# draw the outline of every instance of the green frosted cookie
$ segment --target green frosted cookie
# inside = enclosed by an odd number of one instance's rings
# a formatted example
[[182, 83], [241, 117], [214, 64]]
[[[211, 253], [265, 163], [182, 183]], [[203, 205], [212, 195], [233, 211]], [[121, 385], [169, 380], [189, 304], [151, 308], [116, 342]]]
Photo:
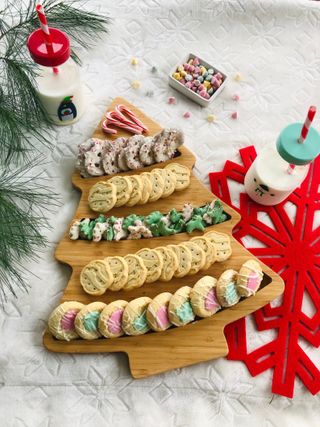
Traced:
[[182, 214], [177, 212], [176, 209], [172, 209], [169, 214], [169, 218], [171, 223], [174, 224], [178, 223], [182, 218]]
[[202, 216], [198, 215], [194, 215], [188, 222], [186, 225], [186, 230], [189, 234], [190, 233], [195, 230], [198, 230], [203, 231], [205, 227], [204, 222], [203, 224]]
[[158, 223], [164, 215], [160, 212], [158, 211], [154, 211], [145, 218], [145, 221], [147, 225], [150, 225]]
[[79, 230], [79, 234], [82, 239], [88, 240], [92, 240], [93, 236], [93, 229], [95, 225], [95, 221], [89, 221], [85, 220], [80, 222]]
[[122, 226], [124, 230], [128, 230], [128, 227], [131, 226], [135, 225], [135, 222], [140, 219], [143, 220], [144, 218], [143, 216], [139, 216], [135, 214], [132, 214], [124, 218], [123, 224]]

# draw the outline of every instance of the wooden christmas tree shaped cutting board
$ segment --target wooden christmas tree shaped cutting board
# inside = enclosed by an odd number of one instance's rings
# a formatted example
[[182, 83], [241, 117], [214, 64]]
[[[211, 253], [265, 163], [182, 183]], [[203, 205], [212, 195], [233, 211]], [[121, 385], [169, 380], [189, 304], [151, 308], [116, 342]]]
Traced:
[[[47, 330], [44, 335], [44, 346], [53, 352], [78, 353], [123, 352], [128, 355], [131, 373], [136, 379], [228, 355], [228, 350], [223, 331], [226, 325], [258, 309], [273, 300], [283, 292], [283, 280], [269, 268], [263, 264], [264, 277], [261, 287], [255, 296], [240, 301], [237, 305], [220, 311], [210, 318], [200, 320], [183, 327], [173, 328], [161, 333], [152, 332], [145, 335], [107, 339], [103, 338], [94, 341], [76, 340], [69, 342], [56, 340]], [[206, 231], [214, 230], [228, 234], [231, 238], [233, 254], [227, 261], [220, 263], [216, 262], [207, 270], [180, 279], [174, 278], [169, 282], [156, 282], [128, 292], [121, 291], [115, 292], [108, 291], [100, 297], [90, 296], [83, 291], [79, 279], [82, 268], [90, 261], [113, 255], [123, 256], [130, 253], [134, 253], [144, 247], [154, 248], [158, 246], [181, 243], [204, 233], [198, 232], [177, 234], [172, 236], [137, 240], [125, 240], [117, 242], [102, 241], [97, 243], [84, 240], [69, 240], [68, 229], [58, 246], [55, 254], [58, 261], [69, 265], [72, 269], [72, 274], [62, 297], [61, 301], [78, 301], [85, 304], [95, 301], [101, 301], [107, 303], [119, 299], [131, 300], [143, 296], [154, 297], [165, 290], [174, 293], [178, 288], [187, 285], [192, 287], [203, 275], [219, 276], [227, 268], [238, 270], [245, 261], [254, 257], [232, 237], [232, 230], [241, 218], [238, 213], [222, 202], [225, 212], [230, 216], [226, 222], [208, 227]], [[114, 208], [107, 214], [122, 217], [133, 213], [144, 215], [156, 210], [166, 213], [173, 208], [180, 210], [187, 201], [197, 207], [212, 201], [214, 195], [191, 173], [191, 185], [186, 190], [173, 193], [170, 197], [151, 203], [129, 207]], [[74, 172], [72, 179], [73, 185], [81, 191], [81, 199], [73, 220], [85, 217], [96, 217], [96, 213], [90, 211], [87, 200], [89, 190], [93, 184], [101, 180], [107, 180], [109, 176], [82, 179], [79, 172]], [[195, 163], [195, 157], [187, 148], [181, 147], [180, 156], [167, 162], [158, 164], [135, 171], [129, 171], [121, 175], [139, 174], [151, 170], [156, 167], [164, 167], [171, 162], [179, 162], [192, 170]], [[108, 110], [112, 110], [117, 104], [126, 104], [149, 128], [149, 134], [153, 135], [161, 131], [161, 127], [137, 108], [121, 98], [115, 98]], [[99, 124], [92, 137], [106, 138]], [[116, 137], [132, 135], [120, 130]]]

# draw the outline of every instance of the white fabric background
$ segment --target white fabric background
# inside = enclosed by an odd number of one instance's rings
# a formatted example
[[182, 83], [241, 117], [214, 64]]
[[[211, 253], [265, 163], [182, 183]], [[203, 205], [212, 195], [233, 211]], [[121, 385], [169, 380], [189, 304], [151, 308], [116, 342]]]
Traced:
[[[206, 427], [217, 426], [314, 426], [319, 425], [319, 396], [312, 396], [297, 382], [294, 400], [278, 396], [272, 397], [270, 371], [252, 379], [242, 363], [221, 359], [143, 380], [133, 380], [130, 375], [126, 357], [120, 354], [84, 355], [64, 355], [49, 353], [42, 347], [42, 335], [49, 313], [57, 305], [70, 275], [70, 269], [54, 261], [54, 251], [75, 211], [79, 198], [77, 191], [72, 188], [70, 176], [73, 170], [78, 144], [90, 136], [106, 107], [114, 96], [122, 95], [143, 109], [164, 126], [180, 126], [186, 134], [186, 144], [197, 154], [196, 173], [206, 184], [208, 171], [219, 170], [227, 159], [238, 160], [238, 149], [252, 143], [259, 149], [265, 141], [273, 142], [281, 129], [290, 122], [303, 119], [310, 104], [320, 105], [320, 3], [301, 0], [148, 0], [91, 1], [89, 6], [97, 11], [111, 15], [114, 21], [109, 36], [100, 41], [96, 49], [82, 53], [84, 78], [88, 96], [86, 115], [74, 126], [57, 128], [52, 134], [54, 150], [45, 154], [52, 160], [46, 172], [63, 201], [63, 207], [54, 215], [48, 213], [53, 229], [49, 237], [52, 244], [31, 268], [40, 278], [30, 277], [31, 291], [7, 303], [0, 315], [1, 340], [0, 361], [0, 425], [5, 427], [124, 426]], [[167, 87], [167, 72], [189, 51], [197, 53], [231, 76], [240, 71], [245, 80], [239, 84], [232, 80], [223, 94], [206, 111]], [[270, 340], [273, 333], [258, 334], [252, 327], [249, 332], [249, 344], [254, 347]], [[319, 367], [319, 350], [308, 348], [308, 352]], [[137, 92], [130, 88], [130, 82], [135, 79], [141, 80], [141, 89]], [[217, 123], [209, 124], [205, 118], [210, 111], [218, 117]], [[178, 106], [169, 106], [166, 102], [169, 95], [177, 96]], [[232, 121], [229, 116], [236, 108], [239, 112], [239, 121]], [[241, 100], [237, 105], [230, 99], [233, 93], [239, 93]], [[132, 56], [140, 58], [136, 69], [129, 64]], [[145, 91], [153, 89], [155, 98], [145, 97]], [[181, 114], [187, 110], [193, 115], [188, 121]], [[158, 75], [150, 74], [150, 68], [157, 65]]]

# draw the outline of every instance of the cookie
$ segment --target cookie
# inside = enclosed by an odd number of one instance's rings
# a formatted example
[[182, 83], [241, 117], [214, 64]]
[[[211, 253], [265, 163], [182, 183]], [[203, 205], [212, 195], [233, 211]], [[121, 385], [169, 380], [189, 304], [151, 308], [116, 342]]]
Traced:
[[126, 146], [124, 149], [124, 157], [126, 161], [127, 166], [132, 170], [138, 169], [143, 167], [143, 165], [140, 159], [139, 152], [140, 154], [140, 148], [144, 141], [144, 137], [141, 135], [133, 135], [135, 136], [129, 138]]
[[235, 270], [229, 269], [223, 272], [219, 278], [216, 286], [216, 290], [217, 298], [219, 302], [222, 307], [229, 307], [234, 305], [238, 303], [240, 299], [240, 295], [238, 294], [237, 287], [237, 277], [238, 273]]
[[155, 248], [157, 252], [159, 252], [162, 257], [163, 261], [163, 265], [161, 273], [159, 280], [164, 281], [170, 281], [178, 267], [178, 260], [177, 256], [173, 250], [168, 247], [163, 246]]
[[79, 220], [77, 220], [73, 222], [69, 230], [69, 237], [71, 240], [75, 240], [79, 239], [80, 231], [80, 227], [81, 221]]
[[210, 276], [203, 276], [193, 287], [190, 296], [191, 303], [194, 313], [198, 316], [202, 318], [210, 317], [219, 310], [222, 309], [217, 299], [216, 294], [216, 288], [217, 280]]
[[146, 137], [143, 144], [141, 146], [139, 152], [139, 157], [141, 162], [144, 166], [148, 166], [154, 164], [155, 160], [153, 152], [153, 146], [154, 144], [153, 137]]
[[129, 254], [124, 257], [124, 259], [128, 265], [128, 278], [126, 283], [123, 288], [124, 291], [129, 291], [133, 289], [141, 287], [145, 283], [147, 276], [147, 269], [142, 259], [138, 256]]
[[192, 309], [190, 300], [190, 296], [192, 288], [188, 286], [184, 286], [176, 291], [170, 300], [168, 308], [169, 321], [176, 326], [183, 326], [191, 322], [195, 319], [195, 315]]
[[101, 335], [100, 331], [99, 333], [98, 325], [100, 314], [107, 304], [100, 302], [93, 302], [83, 307], [78, 313], [75, 319], [75, 328], [80, 337], [87, 340], [91, 340], [98, 339]]
[[153, 202], [161, 198], [162, 195], [164, 190], [164, 181], [162, 175], [159, 171], [152, 171], [150, 174], [150, 178], [152, 185], [152, 189], [148, 202]]
[[190, 250], [192, 257], [191, 263], [191, 267], [188, 274], [193, 275], [203, 268], [206, 261], [206, 255], [202, 248], [194, 242], [188, 241], [190, 242], [185, 242], [183, 245], [187, 247]]
[[127, 203], [125, 204], [130, 207], [131, 207], [139, 203], [142, 197], [143, 183], [141, 178], [137, 175], [133, 175], [128, 177], [130, 179], [132, 186], [132, 191], [130, 195], [130, 197]]
[[217, 252], [216, 247], [212, 244], [208, 238], [200, 236], [199, 236], [192, 238], [190, 241], [195, 243], [202, 248], [205, 253], [206, 258], [204, 266], [202, 268], [203, 270], [207, 270], [216, 260], [217, 256]]
[[114, 207], [116, 203], [117, 199], [117, 193], [115, 185], [111, 184], [112, 183], [100, 181], [92, 186], [89, 192], [88, 200], [90, 208], [94, 211], [103, 213], [108, 211]]
[[178, 259], [178, 267], [174, 273], [174, 277], [180, 278], [186, 276], [189, 272], [191, 268], [192, 262], [192, 255], [190, 249], [186, 246], [182, 244], [178, 244], [180, 245], [168, 245], [167, 247], [173, 250], [173, 251], [176, 255]]
[[170, 170], [175, 173], [177, 181], [176, 182], [175, 191], [179, 191], [183, 190], [189, 186], [190, 182], [190, 175], [191, 173], [189, 168], [185, 166], [178, 163], [169, 163], [165, 168]]
[[128, 237], [128, 231], [123, 228], [124, 218], [117, 218], [114, 222], [113, 227], [112, 225], [113, 233], [113, 237], [115, 241], [117, 241], [125, 239]]
[[149, 200], [151, 194], [152, 188], [152, 184], [149, 173], [142, 173], [142, 174], [138, 176], [141, 178], [142, 182], [142, 193], [140, 201], [138, 203], [139, 205], [146, 204]]
[[128, 303], [124, 310], [122, 320], [122, 328], [126, 335], [142, 335], [150, 330], [147, 320], [146, 316], [147, 308], [149, 304], [152, 300], [148, 297], [142, 297], [135, 299]]
[[102, 166], [101, 163], [101, 158], [99, 154], [99, 153], [88, 151], [84, 156], [84, 167], [85, 171], [90, 175], [88, 176], [100, 176], [104, 175], [104, 171]]
[[150, 229], [140, 220], [136, 220], [138, 221], [135, 221], [135, 225], [128, 226], [128, 230], [129, 234], [127, 238], [130, 240], [135, 240], [143, 238], [150, 238], [152, 237], [152, 233]]
[[121, 171], [126, 171], [130, 170], [126, 162], [126, 159], [124, 150], [120, 150], [116, 155], [116, 159], [117, 165]]
[[168, 314], [168, 308], [169, 304], [172, 294], [168, 292], [164, 292], [159, 294], [152, 300], [148, 306], [146, 314], [147, 321], [151, 329], [158, 332], [167, 330], [171, 325]]
[[168, 169], [162, 168], [164, 169], [162, 169], [158, 168], [153, 170], [161, 171], [160, 172], [164, 181], [164, 186], [161, 198], [165, 198], [171, 195], [175, 190], [177, 179], [175, 173]]
[[162, 270], [163, 264], [163, 260], [161, 254], [155, 250], [153, 249], [145, 248], [140, 250], [135, 254], [138, 256], [142, 259], [147, 269], [147, 272], [146, 283], [151, 283], [156, 281], [160, 278]]
[[237, 278], [237, 291], [241, 297], [249, 297], [255, 294], [258, 290], [262, 281], [263, 277], [263, 272], [261, 266], [259, 262], [253, 259], [249, 259], [242, 265], [239, 271]]
[[125, 334], [122, 328], [122, 319], [124, 310], [128, 303], [127, 301], [121, 300], [116, 300], [107, 305], [102, 311], [100, 315], [99, 320], [98, 327], [101, 334], [106, 338], [116, 338]]
[[117, 158], [118, 148], [117, 150], [117, 145], [110, 141], [105, 141], [105, 144], [103, 148], [102, 157], [102, 164], [105, 174], [108, 175], [115, 174], [121, 172], [121, 170], [119, 166], [118, 165]]
[[104, 294], [106, 290], [110, 287], [113, 282], [113, 275], [108, 264], [104, 261], [100, 260], [95, 260], [86, 265], [82, 270], [80, 274], [80, 282], [85, 292], [91, 295], [100, 295]]
[[122, 206], [126, 204], [130, 198], [131, 193], [133, 189], [132, 181], [128, 178], [130, 177], [119, 176], [115, 176], [108, 180], [107, 182], [113, 184], [116, 188], [116, 202], [114, 206], [118, 207]]
[[219, 233], [214, 231], [210, 231], [206, 233], [205, 232], [204, 237], [208, 238], [211, 242], [216, 248], [217, 252], [217, 261], [220, 262], [227, 260], [231, 255], [232, 251], [230, 239], [228, 235], [223, 233]]
[[80, 310], [85, 306], [78, 302], [73, 301], [69, 301], [61, 304], [56, 308], [54, 309], [49, 318], [48, 322], [48, 326], [49, 330], [54, 337], [59, 340], [63, 340], [68, 341], [80, 338], [75, 328], [74, 324], [76, 316]]
[[113, 291], [117, 291], [123, 288], [123, 286], [127, 283], [128, 277], [128, 265], [124, 258], [119, 256], [111, 256], [113, 257], [108, 257], [103, 260], [109, 265], [111, 272], [113, 276], [113, 283], [109, 286], [108, 290]]

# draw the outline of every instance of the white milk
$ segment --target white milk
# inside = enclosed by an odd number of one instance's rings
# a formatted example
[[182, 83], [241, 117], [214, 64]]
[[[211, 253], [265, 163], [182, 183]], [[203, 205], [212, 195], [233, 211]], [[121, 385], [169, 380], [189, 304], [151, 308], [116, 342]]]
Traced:
[[295, 189], [301, 185], [307, 175], [309, 168], [309, 164], [302, 166], [296, 166], [291, 175], [288, 172], [289, 165], [279, 154], [276, 147], [268, 147], [261, 152], [251, 166], [246, 175], [244, 181], [245, 189], [250, 198], [262, 205], [275, 205], [286, 199]]
[[55, 74], [52, 68], [48, 67], [39, 66], [40, 72], [36, 79], [38, 89], [37, 91], [40, 99], [43, 105], [53, 122], [58, 125], [68, 125], [74, 123], [80, 118], [84, 110], [83, 89], [79, 71], [77, 65], [70, 59], [66, 62], [58, 67], [59, 73]]

